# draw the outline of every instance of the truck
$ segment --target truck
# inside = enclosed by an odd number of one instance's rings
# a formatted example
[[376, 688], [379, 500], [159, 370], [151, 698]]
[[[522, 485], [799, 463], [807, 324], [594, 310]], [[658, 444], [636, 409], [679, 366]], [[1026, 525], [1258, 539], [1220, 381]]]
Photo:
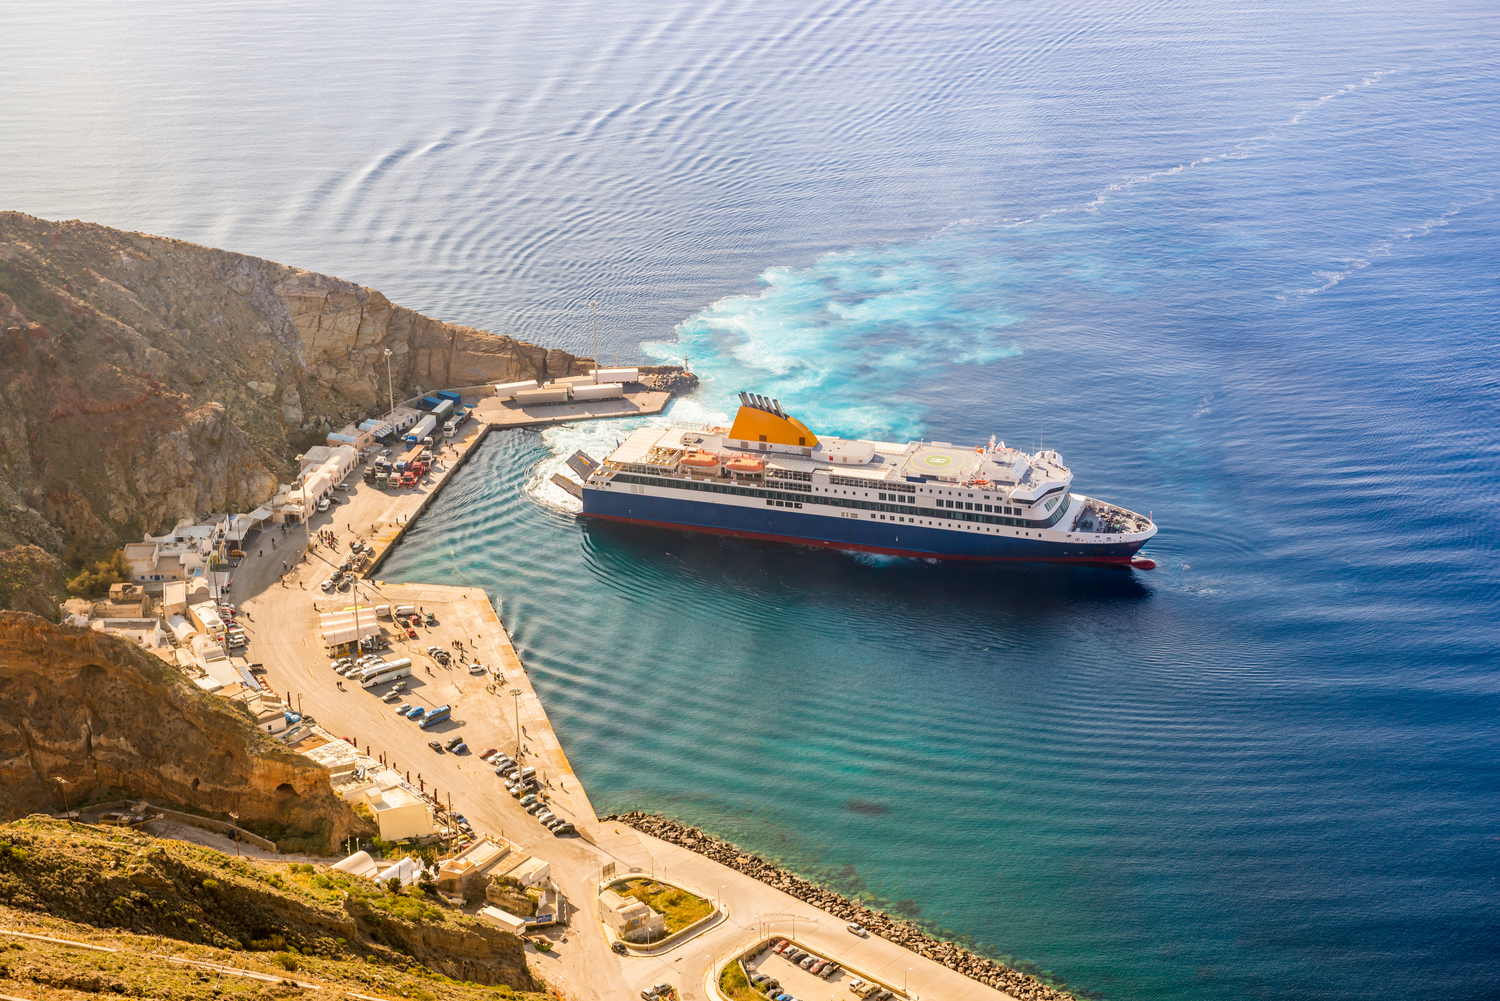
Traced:
[[410, 676], [412, 672], [412, 664], [410, 658], [402, 658], [392, 662], [374, 665], [365, 669], [361, 673], [360, 685], [364, 688], [368, 688], [401, 678]]
[[441, 401], [437, 407], [433, 408], [431, 415], [440, 423], [449, 420], [452, 416], [455, 410], [455, 404], [450, 400], [444, 400]]
[[454, 437], [456, 428], [456, 421], [450, 420], [443, 425], [443, 433], [445, 438], [450, 438]]
[[387, 489], [389, 485], [389, 474], [382, 471], [375, 474], [373, 483], [375, 487], [382, 490]]
[[540, 404], [563, 403], [567, 402], [570, 397], [570, 388], [566, 385], [551, 385], [546, 387], [521, 391], [516, 394], [517, 401], [523, 406]]
[[405, 436], [404, 440], [410, 444], [416, 444], [433, 431], [438, 425], [438, 420], [429, 413], [421, 419]]
[[443, 706], [429, 709], [420, 720], [419, 725], [422, 729], [427, 729], [451, 718], [451, 706], [445, 705]]
[[619, 383], [602, 383], [604, 384], [574, 386], [572, 390], [572, 398], [582, 401], [612, 399], [623, 397], [623, 385]]

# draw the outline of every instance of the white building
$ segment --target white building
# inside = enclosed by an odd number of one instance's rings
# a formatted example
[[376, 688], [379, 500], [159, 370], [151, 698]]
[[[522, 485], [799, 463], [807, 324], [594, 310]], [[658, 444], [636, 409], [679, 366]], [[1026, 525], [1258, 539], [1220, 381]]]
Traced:
[[665, 920], [663, 915], [632, 896], [623, 896], [612, 890], [605, 890], [598, 898], [599, 915], [601, 920], [620, 940], [630, 942], [645, 942], [665, 934]]

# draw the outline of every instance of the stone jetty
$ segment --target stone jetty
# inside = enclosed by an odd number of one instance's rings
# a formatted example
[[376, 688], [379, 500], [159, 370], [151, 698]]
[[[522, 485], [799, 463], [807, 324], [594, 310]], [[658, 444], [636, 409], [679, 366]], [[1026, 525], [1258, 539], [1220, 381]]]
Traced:
[[626, 824], [655, 838], [688, 849], [752, 877], [838, 917], [864, 926], [867, 930], [979, 982], [1005, 992], [1022, 1001], [1075, 1001], [1072, 995], [1043, 983], [1031, 975], [1025, 974], [949, 942], [939, 940], [913, 925], [859, 904], [834, 891], [816, 885], [726, 841], [663, 816], [636, 811], [600, 819]]

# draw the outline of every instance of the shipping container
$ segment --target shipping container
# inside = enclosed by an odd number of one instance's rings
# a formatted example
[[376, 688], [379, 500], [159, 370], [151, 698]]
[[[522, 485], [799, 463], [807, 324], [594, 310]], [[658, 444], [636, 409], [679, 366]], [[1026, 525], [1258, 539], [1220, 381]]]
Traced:
[[611, 369], [602, 369], [594, 370], [590, 373], [596, 383], [616, 382], [627, 383], [640, 381], [638, 368], [615, 368]]
[[538, 383], [534, 380], [528, 380], [495, 385], [495, 398], [502, 400], [514, 399], [519, 391], [537, 389]]
[[458, 392], [449, 390], [450, 391], [441, 391], [436, 394], [440, 399], [450, 400], [456, 407], [461, 404], [462, 400], [461, 396]]
[[423, 410], [429, 411], [435, 408], [440, 402], [439, 398], [435, 396], [427, 396], [422, 399], [420, 405]]
[[534, 404], [566, 403], [569, 398], [569, 386], [554, 386], [518, 392], [516, 400], [523, 405]]
[[584, 385], [574, 386], [572, 391], [573, 399], [583, 401], [613, 399], [623, 397], [624, 391], [620, 382], [595, 385]]
[[451, 418], [454, 412], [455, 404], [450, 400], [445, 399], [433, 410], [431, 415], [436, 418], [437, 421], [442, 422]]
[[422, 418], [412, 430], [407, 433], [404, 440], [413, 444], [419, 442], [431, 432], [437, 425], [437, 419], [430, 414]]

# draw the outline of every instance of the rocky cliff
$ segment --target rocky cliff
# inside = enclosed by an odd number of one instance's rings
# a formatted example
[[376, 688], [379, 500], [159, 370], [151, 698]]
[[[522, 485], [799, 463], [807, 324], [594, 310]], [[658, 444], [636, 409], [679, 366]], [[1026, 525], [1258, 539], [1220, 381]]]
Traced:
[[590, 361], [476, 329], [435, 320], [390, 302], [374, 289], [249, 256], [81, 222], [52, 222], [13, 212], [0, 212], [0, 549], [30, 542], [55, 552], [73, 544], [79, 552], [117, 545], [170, 527], [183, 517], [255, 507], [295, 474], [294, 455], [349, 420], [384, 410], [391, 391], [397, 400], [440, 388], [585, 372]]
[[27, 613], [0, 612], [0, 820], [61, 809], [63, 790], [73, 806], [106, 792], [156, 798], [213, 813], [237, 812], [246, 827], [273, 826], [300, 836], [313, 836], [333, 848], [363, 823], [331, 790], [326, 771], [311, 760], [282, 747], [260, 732], [238, 704], [203, 692], [175, 668], [119, 639], [86, 629], [55, 625]]

